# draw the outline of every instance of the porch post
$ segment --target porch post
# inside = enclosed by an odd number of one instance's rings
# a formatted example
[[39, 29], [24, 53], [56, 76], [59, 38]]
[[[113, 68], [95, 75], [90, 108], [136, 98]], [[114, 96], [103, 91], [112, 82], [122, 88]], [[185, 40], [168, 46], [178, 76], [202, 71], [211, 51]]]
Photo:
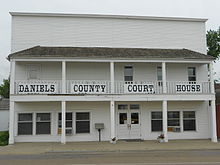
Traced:
[[15, 113], [14, 108], [14, 101], [10, 101], [10, 105], [9, 118], [9, 144], [14, 144], [14, 118], [15, 120], [14, 113]]
[[215, 91], [214, 82], [213, 69], [213, 64], [211, 61], [209, 64], [210, 80], [210, 89], [211, 93], [213, 93], [214, 95]]
[[[14, 110], [15, 106], [13, 105], [15, 105], [14, 101], [10, 101], [9, 119], [9, 144], [14, 144], [14, 124], [15, 116], [14, 118], [15, 112], [15, 108]], [[15, 92], [15, 63], [16, 65], [15, 61], [12, 60], [10, 64], [10, 96], [14, 94]]]
[[112, 101], [110, 103], [110, 122], [111, 126], [110, 139], [111, 137], [110, 142], [113, 143], [114, 143], [116, 139], [115, 128], [115, 103], [116, 102]]
[[66, 143], [66, 130], [65, 132], [66, 126], [66, 121], [65, 123], [66, 119], [66, 101], [62, 101], [62, 128], [61, 139], [61, 143], [64, 144]]
[[66, 92], [66, 61], [62, 61], [62, 92], [60, 93], [65, 94]]
[[167, 125], [167, 100], [163, 100], [162, 107], [163, 107], [162, 111], [163, 109], [163, 130], [164, 138], [165, 142], [168, 142]]
[[166, 63], [164, 62], [162, 62], [162, 79], [163, 89], [163, 93], [167, 93], [167, 89], [166, 80]]
[[110, 62], [110, 75], [111, 89], [111, 93], [114, 93], [114, 62]]
[[213, 142], [217, 142], [217, 135], [216, 130], [217, 132], [216, 127], [216, 109], [215, 100], [211, 100], [211, 126], [212, 134], [211, 141]]

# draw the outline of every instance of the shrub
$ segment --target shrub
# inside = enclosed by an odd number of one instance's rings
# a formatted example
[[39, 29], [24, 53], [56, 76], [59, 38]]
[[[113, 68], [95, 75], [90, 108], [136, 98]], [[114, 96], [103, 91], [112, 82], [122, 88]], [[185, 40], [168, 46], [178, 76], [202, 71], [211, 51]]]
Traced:
[[8, 145], [9, 132], [7, 131], [3, 131], [1, 132], [0, 133], [0, 146], [3, 146]]

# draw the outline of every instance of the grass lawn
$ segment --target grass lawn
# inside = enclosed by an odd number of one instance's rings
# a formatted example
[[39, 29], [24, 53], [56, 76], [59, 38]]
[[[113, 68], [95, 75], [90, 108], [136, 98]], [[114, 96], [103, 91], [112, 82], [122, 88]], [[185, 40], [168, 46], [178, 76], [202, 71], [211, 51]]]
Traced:
[[8, 131], [4, 131], [0, 132], [0, 146], [3, 146], [8, 145], [8, 141], [9, 135]]

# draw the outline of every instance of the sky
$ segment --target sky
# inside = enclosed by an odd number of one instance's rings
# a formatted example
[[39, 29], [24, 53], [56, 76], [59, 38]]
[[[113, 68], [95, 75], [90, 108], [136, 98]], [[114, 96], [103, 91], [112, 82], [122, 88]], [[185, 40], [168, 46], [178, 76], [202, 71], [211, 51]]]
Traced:
[[[220, 0], [1, 0], [0, 11], [0, 84], [2, 80], [8, 78], [10, 65], [6, 58], [10, 54], [11, 34], [11, 17], [9, 12], [32, 12], [55, 13], [85, 14], [103, 14], [126, 15], [156, 16], [169, 17], [186, 17], [201, 18], [205, 18], [209, 19], [206, 24], [207, 30], [212, 29], [217, 30], [220, 25]], [[214, 64], [215, 79], [220, 79], [220, 63], [219, 61]]]

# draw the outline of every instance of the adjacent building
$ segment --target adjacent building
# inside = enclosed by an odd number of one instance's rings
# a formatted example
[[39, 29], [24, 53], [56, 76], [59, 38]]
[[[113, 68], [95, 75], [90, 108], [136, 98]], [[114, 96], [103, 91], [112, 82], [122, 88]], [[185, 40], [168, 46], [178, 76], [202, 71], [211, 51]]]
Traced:
[[170, 139], [210, 139], [217, 143], [216, 128], [215, 97], [213, 75], [213, 57], [206, 55], [206, 30], [205, 25], [206, 19], [161, 17], [76, 14], [22, 13], [12, 12], [12, 49], [8, 59], [11, 65], [10, 108], [10, 134], [9, 143], [20, 142], [52, 142], [99, 141], [99, 128], [101, 135], [101, 140], [110, 142], [123, 139], [134, 139], [153, 140], [163, 133], [166, 142]]

